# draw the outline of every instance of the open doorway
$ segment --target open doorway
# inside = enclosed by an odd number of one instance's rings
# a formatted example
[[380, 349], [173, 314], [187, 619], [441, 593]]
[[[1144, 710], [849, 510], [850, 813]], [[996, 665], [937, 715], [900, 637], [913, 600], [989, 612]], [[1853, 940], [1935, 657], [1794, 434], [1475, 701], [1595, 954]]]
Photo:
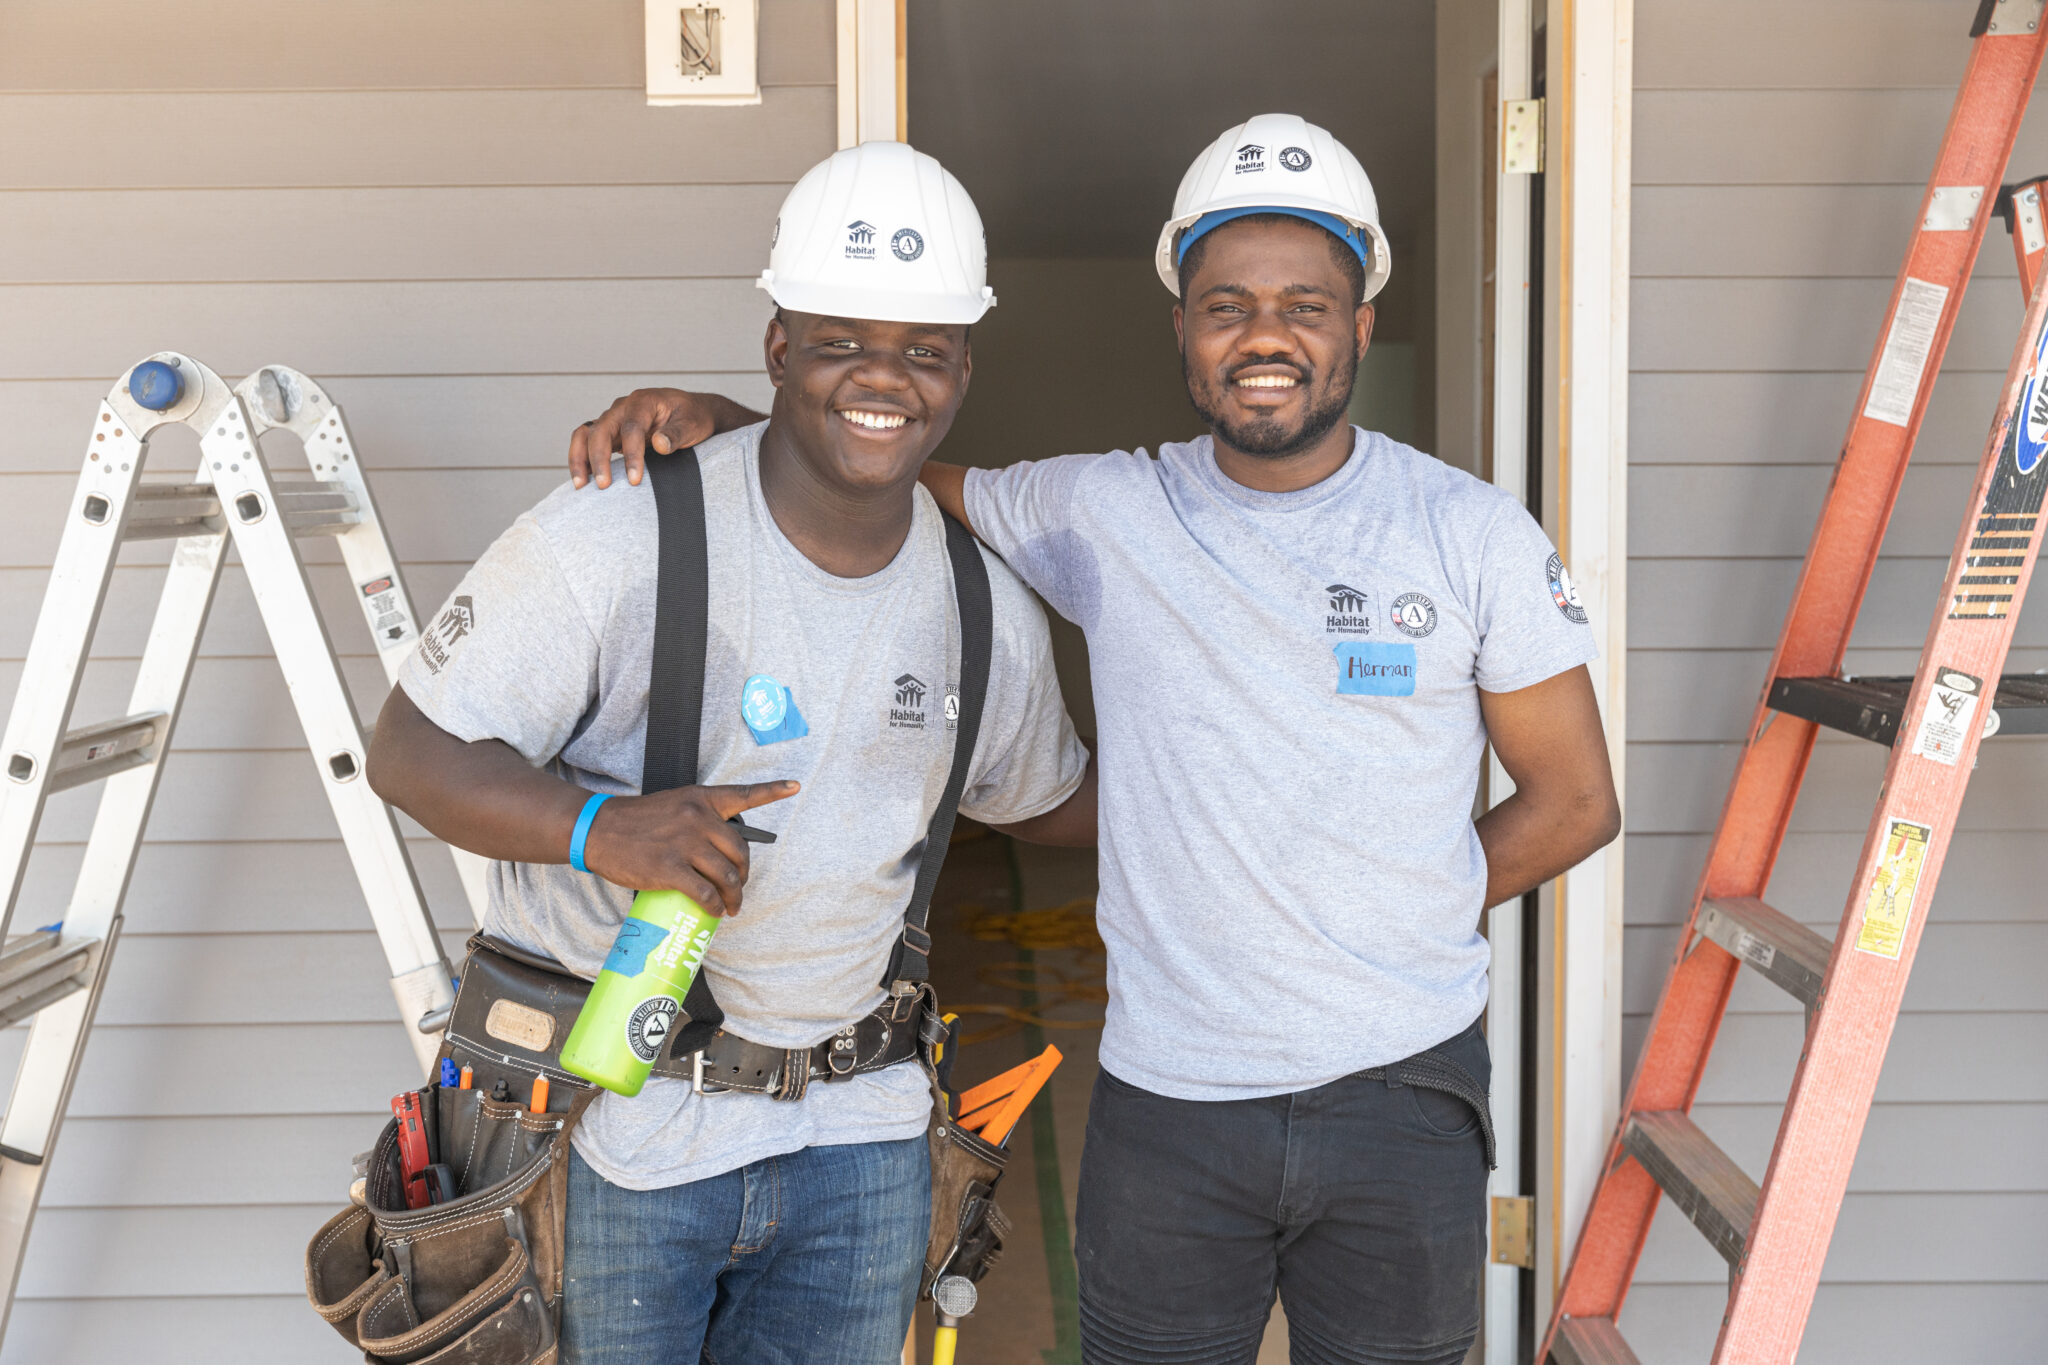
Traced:
[[[1155, 241], [1185, 167], [1219, 132], [1260, 112], [1291, 111], [1327, 128], [1357, 154], [1373, 181], [1394, 264], [1352, 402], [1351, 419], [1477, 473], [1485, 469], [1478, 418], [1455, 423], [1458, 450], [1438, 451], [1438, 176], [1444, 172], [1438, 125], [1439, 7], [1402, 0], [1179, 0], [1109, 6], [1078, 0], [1007, 6], [907, 0], [902, 10], [906, 137], [961, 178], [984, 215], [997, 308], [975, 327], [973, 389], [945, 446], [946, 459], [991, 467], [1072, 451], [1153, 448], [1203, 432], [1187, 398], [1170, 316], [1173, 300], [1153, 271]], [[954, 852], [934, 906], [935, 974], [948, 1009], [970, 1004], [961, 1066], [973, 1077], [995, 1073], [1054, 1043], [1067, 1060], [1014, 1145], [1003, 1201], [1016, 1226], [1003, 1264], [961, 1335], [960, 1358], [982, 1365], [1079, 1362], [1070, 1238], [1072, 1203], [1103, 998], [1100, 948], [1086, 929], [1095, 887], [1092, 851], [1047, 852], [969, 831]], [[1085, 648], [1079, 629], [1053, 616], [1054, 641], [1067, 702], [1084, 737], [1095, 734]], [[1476, 134], [1448, 170], [1476, 188], [1488, 172]], [[1469, 371], [1446, 377], [1477, 397], [1484, 385], [1474, 332]], [[1285, 1325], [1277, 1314], [1259, 1361], [1286, 1361]], [[1467, 290], [1477, 317], [1480, 283]]]

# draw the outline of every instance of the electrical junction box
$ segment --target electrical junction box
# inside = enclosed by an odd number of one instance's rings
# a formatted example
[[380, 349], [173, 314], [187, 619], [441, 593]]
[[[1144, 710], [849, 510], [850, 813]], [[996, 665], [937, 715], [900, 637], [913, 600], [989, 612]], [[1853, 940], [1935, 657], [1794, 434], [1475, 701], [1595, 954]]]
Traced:
[[748, 105], [761, 103], [757, 72], [758, 0], [719, 0], [716, 4], [682, 5], [672, 0], [646, 0], [645, 19], [647, 104], [652, 105]]

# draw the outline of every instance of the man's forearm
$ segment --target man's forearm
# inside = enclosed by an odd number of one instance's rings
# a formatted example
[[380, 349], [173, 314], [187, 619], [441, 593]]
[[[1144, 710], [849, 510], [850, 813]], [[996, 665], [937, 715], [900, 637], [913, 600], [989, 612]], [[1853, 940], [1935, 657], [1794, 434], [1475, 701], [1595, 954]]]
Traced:
[[964, 492], [966, 467], [928, 460], [920, 470], [919, 479], [943, 512], [952, 517], [970, 530], [974, 529], [967, 513]]
[[1074, 792], [1058, 806], [1037, 816], [1013, 824], [991, 826], [997, 831], [1027, 842], [1047, 845], [1077, 847], [1094, 846], [1098, 841], [1097, 810], [1097, 769], [1095, 757], [1091, 754], [1081, 782]]
[[366, 778], [380, 797], [412, 817], [443, 841], [492, 859], [528, 863], [566, 863], [573, 826], [590, 792], [528, 764], [516, 750], [498, 740], [464, 742], [429, 721], [400, 687], [393, 689], [378, 721], [368, 757]]
[[1519, 896], [1570, 869], [1612, 840], [1618, 831], [1619, 815], [1600, 792], [1590, 790], [1574, 798], [1537, 800], [1520, 790], [1487, 812], [1475, 823], [1487, 864], [1486, 905], [1490, 907]]

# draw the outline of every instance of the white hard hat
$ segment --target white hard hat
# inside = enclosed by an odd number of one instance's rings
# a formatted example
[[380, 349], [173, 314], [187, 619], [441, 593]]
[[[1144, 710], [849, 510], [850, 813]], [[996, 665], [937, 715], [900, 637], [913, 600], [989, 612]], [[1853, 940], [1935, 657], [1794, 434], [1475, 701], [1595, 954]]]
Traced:
[[981, 220], [966, 190], [935, 159], [899, 142], [871, 141], [838, 152], [807, 171], [786, 196], [771, 239], [770, 264], [756, 283], [780, 305], [800, 312], [885, 321], [968, 324], [978, 320], [996, 300], [986, 281], [986, 249]]
[[1178, 271], [1182, 234], [1209, 214], [1239, 216], [1264, 210], [1339, 221], [1322, 223], [1365, 255], [1365, 299], [1371, 299], [1385, 285], [1391, 269], [1390, 249], [1379, 222], [1376, 197], [1367, 174], [1353, 154], [1327, 131], [1291, 114], [1264, 114], [1226, 132], [1199, 155], [1179, 183], [1172, 216], [1163, 227], [1156, 251], [1157, 274], [1169, 290], [1179, 295]]

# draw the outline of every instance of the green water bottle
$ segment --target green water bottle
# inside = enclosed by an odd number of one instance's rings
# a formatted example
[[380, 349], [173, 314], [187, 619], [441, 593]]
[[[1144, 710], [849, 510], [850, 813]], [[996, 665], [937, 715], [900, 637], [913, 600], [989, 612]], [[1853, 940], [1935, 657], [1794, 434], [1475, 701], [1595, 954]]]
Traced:
[[702, 962], [719, 921], [682, 892], [674, 890], [639, 891], [561, 1052], [561, 1065], [568, 1071], [627, 1098], [639, 1093], [672, 1032], [683, 1022], [681, 1004]]

